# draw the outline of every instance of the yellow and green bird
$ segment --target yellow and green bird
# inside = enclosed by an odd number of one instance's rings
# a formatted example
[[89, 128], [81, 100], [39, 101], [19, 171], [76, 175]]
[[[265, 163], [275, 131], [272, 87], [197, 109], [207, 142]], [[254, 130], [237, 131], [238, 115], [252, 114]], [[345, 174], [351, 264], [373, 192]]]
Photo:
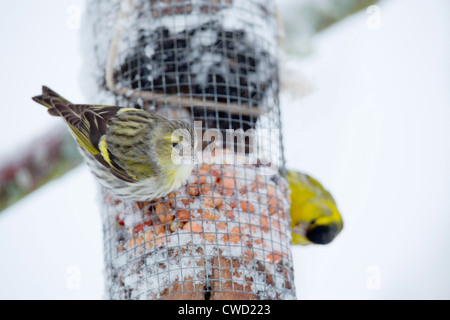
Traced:
[[293, 243], [301, 245], [318, 244], [328, 244], [340, 233], [343, 227], [343, 221], [338, 209], [336, 203], [331, 195], [317, 180], [306, 174], [289, 170], [287, 170], [287, 177], [291, 193], [291, 208], [290, 212], [293, 237]]
[[133, 108], [123, 108], [116, 106], [73, 104], [44, 85], [42, 89], [42, 94], [32, 99], [38, 103], [47, 107], [50, 115], [61, 117], [65, 121], [76, 141], [80, 150], [92, 172], [104, 187], [119, 196], [139, 201], [148, 201], [164, 196], [177, 189], [185, 182], [191, 173], [194, 166], [194, 158], [197, 141], [193, 126], [189, 123], [179, 120], [169, 120], [156, 114]]

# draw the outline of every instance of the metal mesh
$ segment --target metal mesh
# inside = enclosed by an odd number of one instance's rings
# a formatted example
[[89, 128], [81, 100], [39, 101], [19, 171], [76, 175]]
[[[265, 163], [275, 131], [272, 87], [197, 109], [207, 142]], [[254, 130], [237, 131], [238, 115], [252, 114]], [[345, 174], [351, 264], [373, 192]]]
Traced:
[[277, 58], [278, 42], [276, 10], [272, 0], [144, 0], [122, 1], [88, 1], [84, 22], [86, 38], [84, 42], [87, 71], [93, 76], [84, 82], [95, 101], [142, 108], [156, 112], [169, 118], [179, 118], [190, 122], [197, 121], [197, 133], [202, 142], [199, 149], [199, 162], [185, 186], [163, 198], [147, 202], [134, 202], [118, 198], [104, 189], [103, 223], [108, 299], [295, 299], [290, 242], [289, 199], [284, 173], [284, 165], [278, 97], [278, 69]]

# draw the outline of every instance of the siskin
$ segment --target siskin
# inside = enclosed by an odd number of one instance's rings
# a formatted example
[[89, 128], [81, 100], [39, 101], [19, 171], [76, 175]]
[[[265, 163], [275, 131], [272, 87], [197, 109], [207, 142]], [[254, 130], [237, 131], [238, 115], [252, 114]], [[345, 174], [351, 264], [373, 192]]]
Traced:
[[291, 192], [291, 207], [290, 211], [293, 236], [293, 243], [301, 245], [318, 244], [328, 244], [339, 234], [343, 227], [343, 221], [332, 196], [318, 181], [306, 174], [288, 170], [287, 173], [287, 178]]
[[42, 90], [42, 95], [34, 97], [33, 100], [47, 107], [50, 115], [62, 117], [68, 126], [78, 145], [79, 149], [91, 170], [103, 186], [119, 196], [139, 201], [147, 201], [164, 196], [177, 189], [183, 184], [191, 173], [194, 166], [194, 154], [197, 142], [193, 127], [187, 122], [176, 120], [169, 120], [163, 117], [140, 109], [98, 105], [74, 105], [50, 89], [44, 86]]

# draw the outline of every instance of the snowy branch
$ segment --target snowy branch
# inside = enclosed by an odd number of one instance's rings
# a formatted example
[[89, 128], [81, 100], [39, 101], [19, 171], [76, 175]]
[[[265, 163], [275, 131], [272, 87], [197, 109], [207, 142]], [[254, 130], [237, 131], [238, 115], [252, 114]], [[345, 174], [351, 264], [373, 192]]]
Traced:
[[350, 15], [379, 2], [379, 0], [281, 0], [279, 6], [280, 14], [283, 24], [286, 38], [284, 42], [286, 50], [291, 53], [306, 54], [311, 50], [309, 42], [314, 35], [323, 30], [344, 19]]
[[0, 167], [0, 211], [12, 204], [49, 181], [60, 176], [80, 163], [82, 159], [77, 150], [75, 143], [72, 138], [65, 129], [57, 128], [36, 140], [35, 142], [22, 149], [8, 160], [4, 160]]

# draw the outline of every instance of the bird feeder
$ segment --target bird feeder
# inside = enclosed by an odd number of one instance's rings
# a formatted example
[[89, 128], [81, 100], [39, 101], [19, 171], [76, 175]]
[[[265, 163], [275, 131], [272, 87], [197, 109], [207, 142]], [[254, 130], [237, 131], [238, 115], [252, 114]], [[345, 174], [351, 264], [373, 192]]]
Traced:
[[279, 105], [278, 54], [279, 47], [276, 9], [273, 0], [123, 0], [90, 1], [83, 20], [84, 33], [83, 46], [85, 62], [83, 84], [91, 102], [146, 109], [171, 119], [181, 119], [195, 124], [196, 133], [199, 140], [198, 163], [185, 185], [163, 198], [137, 202], [116, 197], [112, 191], [102, 190], [102, 213], [106, 277], [106, 297], [112, 299], [181, 299], [185, 300], [256, 299], [295, 299], [291, 246], [288, 187], [284, 175], [284, 162]]

